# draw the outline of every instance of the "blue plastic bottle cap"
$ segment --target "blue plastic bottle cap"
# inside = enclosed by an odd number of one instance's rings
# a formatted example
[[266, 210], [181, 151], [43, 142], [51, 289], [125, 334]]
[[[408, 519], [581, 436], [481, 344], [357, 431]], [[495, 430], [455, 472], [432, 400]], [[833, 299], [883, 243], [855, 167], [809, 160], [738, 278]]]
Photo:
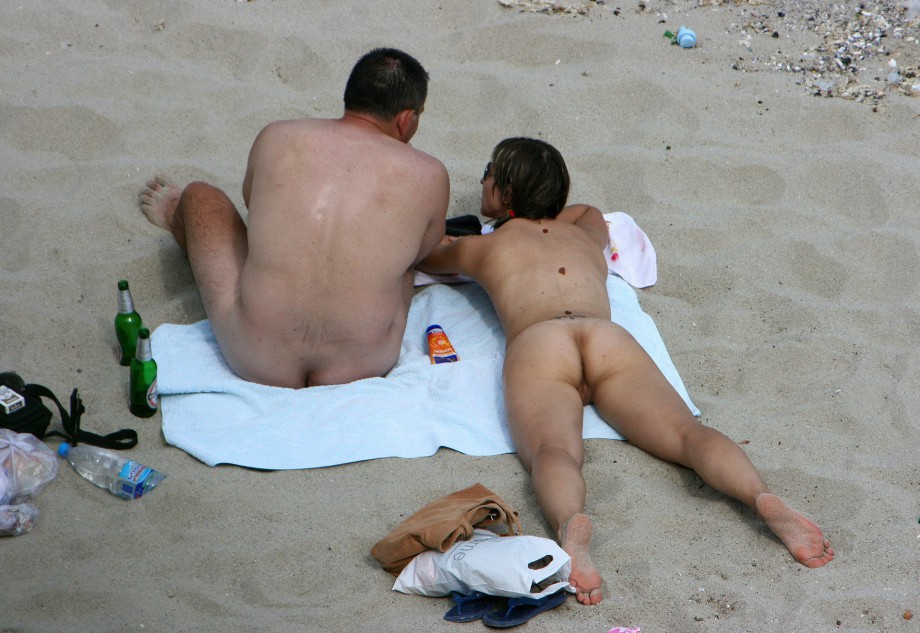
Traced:
[[696, 43], [696, 35], [694, 31], [683, 26], [681, 26], [676, 36], [677, 42], [682, 48], [692, 48]]
[[59, 447], [57, 453], [62, 457], [66, 457], [70, 449], [70, 444], [64, 441]]

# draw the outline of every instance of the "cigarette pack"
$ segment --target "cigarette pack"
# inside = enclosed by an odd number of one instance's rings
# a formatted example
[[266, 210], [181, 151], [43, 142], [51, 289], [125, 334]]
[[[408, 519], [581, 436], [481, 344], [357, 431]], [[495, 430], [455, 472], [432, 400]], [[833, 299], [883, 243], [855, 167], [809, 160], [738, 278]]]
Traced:
[[15, 412], [25, 406], [25, 400], [23, 396], [4, 385], [0, 385], [0, 405], [5, 413], [8, 414]]

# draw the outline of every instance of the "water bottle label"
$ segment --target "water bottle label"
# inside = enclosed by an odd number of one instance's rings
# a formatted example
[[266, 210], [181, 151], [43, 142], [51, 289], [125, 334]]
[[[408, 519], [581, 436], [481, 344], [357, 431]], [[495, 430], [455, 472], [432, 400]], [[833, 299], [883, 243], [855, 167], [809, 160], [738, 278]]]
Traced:
[[119, 477], [121, 488], [121, 496], [130, 499], [141, 497], [144, 493], [146, 480], [153, 471], [148, 467], [135, 461], [128, 461], [124, 465], [119, 473]]
[[155, 377], [147, 392], [146, 398], [148, 406], [152, 409], [156, 411], [158, 404], [158, 398], [157, 381]]

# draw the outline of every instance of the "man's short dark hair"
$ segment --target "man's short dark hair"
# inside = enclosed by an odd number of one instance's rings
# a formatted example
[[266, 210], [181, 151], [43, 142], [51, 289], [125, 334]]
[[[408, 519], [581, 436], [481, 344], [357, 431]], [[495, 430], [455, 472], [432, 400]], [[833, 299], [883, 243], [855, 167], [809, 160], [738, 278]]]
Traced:
[[561, 153], [553, 146], [541, 140], [530, 138], [516, 137], [504, 139], [496, 146], [492, 155], [491, 175], [494, 179], [494, 185], [502, 193], [502, 200], [514, 213], [514, 217], [534, 219], [555, 218], [565, 206], [570, 188], [570, 177]]
[[427, 97], [428, 74], [417, 60], [403, 51], [391, 48], [375, 48], [360, 58], [353, 68], [347, 82], [344, 94], [345, 111], [370, 115], [382, 120], [390, 120], [403, 110], [410, 109], [416, 112], [421, 112]]

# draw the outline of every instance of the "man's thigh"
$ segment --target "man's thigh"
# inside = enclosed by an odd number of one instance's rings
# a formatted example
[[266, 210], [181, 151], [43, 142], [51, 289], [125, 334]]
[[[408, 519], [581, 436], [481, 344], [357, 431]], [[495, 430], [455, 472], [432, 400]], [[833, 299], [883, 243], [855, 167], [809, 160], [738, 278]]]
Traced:
[[226, 319], [228, 310], [238, 304], [241, 272], [248, 256], [247, 232], [246, 227], [229, 197], [221, 190], [205, 183], [194, 182], [188, 185], [183, 192], [178, 208], [184, 227], [189, 261], [208, 317], [219, 322]]

